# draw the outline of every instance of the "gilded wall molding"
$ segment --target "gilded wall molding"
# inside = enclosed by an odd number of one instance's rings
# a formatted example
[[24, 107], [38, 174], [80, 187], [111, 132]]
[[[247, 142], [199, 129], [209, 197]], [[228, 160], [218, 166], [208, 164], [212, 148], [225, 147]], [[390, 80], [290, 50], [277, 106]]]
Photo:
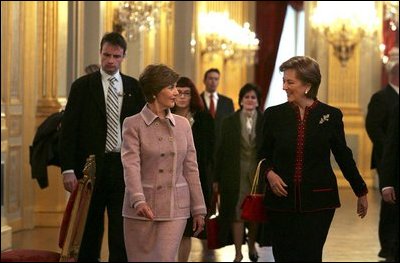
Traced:
[[38, 93], [37, 116], [40, 117], [46, 117], [60, 109], [60, 105], [57, 99], [57, 94], [58, 90], [57, 85], [57, 65], [58, 51], [57, 47], [58, 27], [58, 5], [56, 1], [38, 1], [38, 28], [40, 29], [38, 39], [38, 88], [39, 86]]

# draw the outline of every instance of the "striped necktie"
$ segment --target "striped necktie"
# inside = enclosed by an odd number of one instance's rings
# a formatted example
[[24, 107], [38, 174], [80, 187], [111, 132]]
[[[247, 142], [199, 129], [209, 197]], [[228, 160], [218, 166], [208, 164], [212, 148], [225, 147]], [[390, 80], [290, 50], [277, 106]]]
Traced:
[[113, 151], [117, 147], [118, 143], [119, 115], [119, 108], [118, 97], [116, 89], [113, 84], [118, 80], [114, 77], [111, 77], [108, 79], [109, 83], [107, 98], [106, 112], [107, 118], [107, 127], [106, 148], [107, 152]]

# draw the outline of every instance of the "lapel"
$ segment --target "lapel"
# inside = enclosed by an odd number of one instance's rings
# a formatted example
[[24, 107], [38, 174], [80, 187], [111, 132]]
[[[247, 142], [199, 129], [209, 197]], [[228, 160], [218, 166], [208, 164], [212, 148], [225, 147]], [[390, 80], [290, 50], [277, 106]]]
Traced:
[[202, 91], [201, 95], [200, 95], [202, 100], [204, 104], [205, 109], [208, 111], [209, 111], [209, 110], [206, 103], [205, 98], [205, 93], [203, 92]]
[[122, 105], [121, 106], [120, 120], [121, 126], [125, 117], [124, 115], [127, 111], [126, 112], [125, 107], [129, 104], [127, 103], [126, 102], [127, 96], [132, 96], [132, 95], [129, 89], [128, 90], [129, 84], [128, 86], [127, 80], [123, 74], [121, 73], [120, 73], [122, 81], [123, 89]]
[[239, 110], [235, 112], [233, 120], [234, 120], [232, 124], [233, 124], [233, 131], [235, 131], [236, 135], [236, 136], [238, 139], [240, 143], [241, 135], [241, 129], [240, 114], [240, 110]]
[[104, 117], [106, 117], [106, 112], [105, 97], [104, 90], [102, 84], [100, 71], [93, 75], [93, 79], [92, 81], [93, 85], [90, 85], [91, 93], [93, 98], [98, 106]]
[[[217, 106], [215, 116], [216, 118], [220, 116], [220, 115], [224, 115], [225, 114], [224, 110], [225, 112], [224, 106], [224, 102], [220, 94], [218, 92], [218, 96], [219, 98], [217, 102]], [[239, 126], [240, 124], [240, 118], [239, 120]]]

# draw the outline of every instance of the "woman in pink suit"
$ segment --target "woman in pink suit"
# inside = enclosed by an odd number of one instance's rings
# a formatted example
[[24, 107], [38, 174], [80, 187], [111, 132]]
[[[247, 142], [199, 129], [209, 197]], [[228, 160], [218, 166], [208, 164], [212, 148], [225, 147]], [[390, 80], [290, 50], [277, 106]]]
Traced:
[[126, 119], [123, 124], [123, 141], [121, 153], [122, 162], [124, 167], [125, 193], [123, 208], [125, 245], [127, 250], [128, 261], [133, 262], [157, 261], [170, 262], [175, 261], [187, 220], [192, 213], [193, 219], [193, 228], [196, 235], [204, 229], [204, 217], [206, 213], [206, 208], [201, 187], [195, 149], [190, 125], [186, 118], [171, 113], [170, 108], [174, 107], [178, 91], [175, 85], [179, 75], [165, 65], [149, 65], [140, 76], [139, 80], [147, 103], [140, 113]]

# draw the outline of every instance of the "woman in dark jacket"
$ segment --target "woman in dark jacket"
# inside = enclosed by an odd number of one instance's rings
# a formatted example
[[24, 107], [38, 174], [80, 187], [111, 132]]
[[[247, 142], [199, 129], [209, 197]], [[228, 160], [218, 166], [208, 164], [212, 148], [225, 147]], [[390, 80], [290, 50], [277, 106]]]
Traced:
[[[180, 77], [177, 82], [177, 87], [179, 94], [176, 100], [175, 106], [172, 110], [173, 113], [187, 118], [192, 128], [193, 138], [195, 146], [200, 179], [205, 202], [207, 206], [209, 205], [211, 196], [213, 163], [214, 141], [214, 123], [210, 114], [206, 111], [205, 111], [203, 102], [193, 82], [188, 77]], [[191, 217], [187, 222], [186, 228], [180, 246], [178, 257], [178, 262], [184, 262], [188, 261], [191, 247], [191, 238], [193, 235], [193, 222]], [[203, 231], [199, 237], [203, 242], [203, 248], [207, 247], [205, 243], [206, 239], [205, 231]]]
[[283, 74], [283, 89], [287, 94], [288, 102], [267, 109], [264, 114], [263, 144], [260, 157], [266, 159], [266, 169], [267, 188], [265, 198], [265, 204], [268, 211], [272, 232], [272, 242], [275, 261], [304, 261], [315, 262], [322, 261], [322, 251], [336, 208], [340, 206], [337, 182], [330, 161], [330, 156], [332, 152], [344, 176], [349, 182], [355, 194], [358, 198], [357, 209], [357, 214], [362, 218], [366, 215], [368, 206], [367, 197], [367, 187], [357, 168], [350, 149], [346, 144], [342, 114], [340, 110], [318, 101], [316, 97], [321, 79], [318, 62], [309, 57], [301, 56], [292, 58], [280, 65], [280, 70]]
[[[222, 243], [229, 244], [229, 235], [232, 234], [236, 252], [234, 262], [240, 262], [243, 257], [241, 250], [242, 242], [243, 244], [245, 222], [240, 218], [241, 209], [240, 207], [244, 199], [250, 192], [256, 167], [258, 162], [257, 153], [257, 147], [261, 145], [262, 114], [259, 110], [260, 100], [260, 93], [256, 85], [251, 84], [247, 84], [241, 88], [239, 95], [240, 109], [222, 121], [221, 138], [217, 151], [216, 166], [216, 171], [215, 175], [220, 195], [220, 217], [222, 221], [219, 237]], [[255, 246], [255, 241], [257, 230], [257, 224], [249, 222], [247, 225], [249, 230], [248, 235], [249, 257], [253, 262], [258, 260], [258, 255]]]

